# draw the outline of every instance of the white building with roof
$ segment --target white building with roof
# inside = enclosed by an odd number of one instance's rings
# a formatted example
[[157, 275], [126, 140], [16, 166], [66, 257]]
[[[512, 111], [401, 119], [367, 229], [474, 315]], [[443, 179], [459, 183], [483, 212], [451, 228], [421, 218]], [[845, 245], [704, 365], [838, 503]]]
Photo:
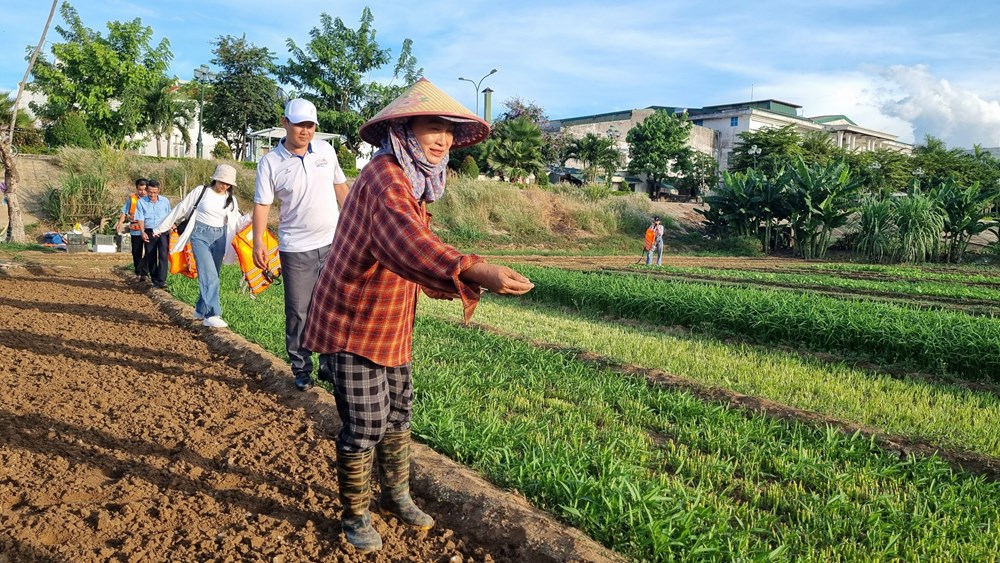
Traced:
[[627, 163], [629, 159], [626, 135], [629, 130], [657, 110], [665, 110], [671, 113], [687, 111], [689, 120], [694, 124], [688, 146], [716, 158], [720, 170], [727, 170], [730, 156], [742, 133], [751, 132], [770, 127], [778, 128], [792, 125], [798, 133], [825, 132], [829, 134], [835, 146], [848, 150], [869, 151], [884, 149], [910, 154], [913, 149], [912, 145], [898, 141], [896, 135], [862, 127], [843, 115], [826, 115], [809, 118], [801, 115], [801, 106], [773, 99], [769, 99], [695, 108], [685, 108], [658, 106], [555, 120], [550, 122], [549, 131], [566, 133], [578, 139], [589, 132], [601, 135], [617, 134], [617, 141]]

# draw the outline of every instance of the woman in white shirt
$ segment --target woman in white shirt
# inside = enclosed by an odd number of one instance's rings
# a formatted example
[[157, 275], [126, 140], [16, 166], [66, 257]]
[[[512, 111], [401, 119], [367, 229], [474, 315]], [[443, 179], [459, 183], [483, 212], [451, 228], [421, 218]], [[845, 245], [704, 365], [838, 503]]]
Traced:
[[221, 266], [231, 244], [240, 215], [233, 189], [236, 185], [236, 169], [228, 164], [219, 164], [216, 169], [209, 184], [195, 187], [155, 229], [154, 234], [169, 231], [179, 219], [186, 217], [190, 219], [170, 252], [181, 252], [190, 240], [197, 268], [199, 287], [199, 295], [195, 308], [194, 319], [203, 320], [203, 326], [218, 328], [229, 326], [221, 317], [221, 308], [219, 295]]

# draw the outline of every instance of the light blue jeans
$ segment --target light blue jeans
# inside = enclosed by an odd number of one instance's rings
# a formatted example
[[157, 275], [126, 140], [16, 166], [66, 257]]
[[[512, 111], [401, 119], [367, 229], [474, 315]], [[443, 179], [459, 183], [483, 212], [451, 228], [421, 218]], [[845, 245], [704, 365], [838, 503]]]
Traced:
[[662, 238], [657, 238], [654, 243], [652, 248], [647, 252], [646, 259], [646, 265], [651, 265], [652, 263], [653, 252], [656, 251], [657, 253], [657, 266], [662, 266], [663, 244]]
[[190, 240], [197, 267], [197, 277], [199, 285], [199, 296], [194, 310], [206, 318], [214, 316], [221, 316], [220, 293], [220, 275], [222, 261], [225, 254], [226, 232], [225, 227], [212, 227], [199, 223], [195, 223]]

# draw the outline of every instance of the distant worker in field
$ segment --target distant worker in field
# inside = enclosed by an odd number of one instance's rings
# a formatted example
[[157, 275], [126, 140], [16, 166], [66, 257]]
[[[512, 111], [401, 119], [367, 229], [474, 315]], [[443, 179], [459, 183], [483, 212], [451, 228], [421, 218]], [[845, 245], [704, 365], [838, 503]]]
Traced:
[[147, 195], [138, 201], [135, 217], [141, 232], [144, 245], [144, 256], [145, 266], [154, 288], [165, 288], [169, 267], [168, 257], [169, 251], [169, 236], [162, 236], [153, 232], [153, 228], [159, 225], [170, 213], [171, 205], [168, 199], [160, 196], [160, 185], [157, 180], [153, 179], [147, 181]]
[[662, 266], [663, 242], [664, 228], [658, 216], [654, 216], [650, 226], [646, 231], [645, 237], [646, 263], [647, 266], [652, 264], [652, 255], [655, 250], [657, 253], [657, 266]]
[[412, 400], [411, 355], [415, 308], [420, 289], [431, 298], [461, 299], [466, 322], [472, 316], [483, 288], [502, 294], [522, 295], [533, 287], [529, 280], [510, 268], [488, 264], [480, 256], [466, 255], [443, 243], [430, 229], [427, 205], [444, 195], [449, 149], [474, 145], [490, 134], [488, 124], [423, 78], [361, 127], [361, 139], [380, 148], [363, 170], [348, 194], [329, 256], [316, 283], [305, 333], [306, 347], [325, 354], [320, 361], [331, 362], [336, 403], [342, 426], [337, 439], [337, 470], [345, 536], [361, 553], [381, 549], [383, 540], [372, 525], [369, 507], [373, 461], [378, 457], [381, 492], [378, 509], [417, 529], [430, 529], [435, 521], [414, 504], [409, 489]]
[[[346, 177], [339, 163], [336, 152], [329, 143], [314, 139], [318, 122], [317, 110], [309, 100], [298, 98], [287, 103], [282, 121], [286, 136], [258, 163], [252, 220], [254, 265], [267, 272], [267, 250], [264, 238], [270, 208], [276, 198], [281, 203], [278, 228], [279, 256], [284, 291], [285, 343], [296, 387], [304, 392], [313, 386], [313, 351], [303, 344], [303, 333], [315, 283], [329, 251], [338, 224], [339, 210], [343, 205], [348, 189]], [[329, 380], [321, 361], [319, 378]]]
[[134, 183], [135, 192], [127, 197], [115, 227], [116, 232], [121, 233], [127, 222], [129, 228], [130, 246], [135, 276], [138, 281], [145, 281], [148, 275], [143, 258], [144, 254], [144, 244], [141, 230], [135, 216], [139, 201], [147, 195], [147, 180], [143, 178], [137, 178]]

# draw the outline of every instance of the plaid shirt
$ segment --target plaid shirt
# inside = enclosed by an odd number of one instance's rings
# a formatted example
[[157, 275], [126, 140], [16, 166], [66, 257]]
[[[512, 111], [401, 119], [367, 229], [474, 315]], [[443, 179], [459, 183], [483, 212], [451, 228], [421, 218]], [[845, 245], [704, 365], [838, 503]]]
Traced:
[[384, 366], [398, 366], [411, 362], [412, 334], [419, 286], [439, 291], [460, 294], [467, 323], [479, 301], [480, 287], [459, 280], [459, 273], [484, 260], [474, 255], [465, 255], [440, 241], [429, 228], [430, 217], [424, 204], [413, 197], [410, 183], [392, 155], [375, 158], [366, 166], [350, 190], [341, 214], [331, 250], [315, 285], [304, 336], [304, 345], [316, 353], [350, 352]]

